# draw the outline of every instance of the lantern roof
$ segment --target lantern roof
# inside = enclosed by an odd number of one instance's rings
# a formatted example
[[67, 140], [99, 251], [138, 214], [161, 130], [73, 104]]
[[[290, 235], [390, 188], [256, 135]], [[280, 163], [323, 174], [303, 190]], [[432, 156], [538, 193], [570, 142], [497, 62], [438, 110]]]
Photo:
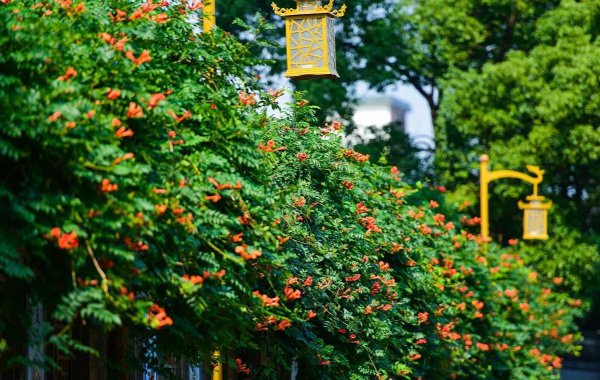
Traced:
[[328, 4], [322, 5], [320, 0], [296, 0], [297, 4], [297, 8], [280, 8], [274, 3], [271, 4], [274, 11], [277, 15], [284, 17], [321, 14], [325, 14], [331, 17], [335, 17], [339, 18], [344, 16], [347, 8], [345, 4], [338, 10], [333, 10], [334, 0], [330, 0]]
[[524, 209], [532, 209], [547, 210], [551, 208], [554, 202], [550, 201], [543, 203], [546, 199], [545, 197], [536, 195], [533, 195], [526, 198], [529, 202], [530, 203], [521, 202], [520, 200], [519, 204], [519, 208]]

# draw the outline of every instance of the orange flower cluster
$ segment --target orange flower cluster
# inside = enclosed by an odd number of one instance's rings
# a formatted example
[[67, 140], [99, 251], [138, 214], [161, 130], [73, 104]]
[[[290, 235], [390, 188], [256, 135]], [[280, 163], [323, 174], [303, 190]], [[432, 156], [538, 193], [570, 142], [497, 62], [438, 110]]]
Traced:
[[444, 339], [457, 340], [461, 339], [461, 335], [454, 331], [452, 331], [455, 327], [453, 322], [451, 322], [447, 324], [442, 326], [440, 323], [436, 324], [436, 329], [440, 338]]
[[268, 141], [267, 141], [266, 145], [260, 144], [258, 145], [258, 149], [261, 151], [269, 153], [281, 151], [288, 149], [285, 147], [281, 147], [277, 148], [276, 146], [276, 142], [274, 140], [270, 140]]
[[174, 111], [170, 110], [166, 112], [168, 113], [167, 114], [177, 121], [179, 123], [183, 122], [183, 121], [192, 116], [191, 112], [186, 110], [182, 116], [177, 116]]
[[279, 248], [282, 249], [282, 247], [281, 246], [285, 244], [285, 243], [291, 239], [291, 237], [285, 237], [277, 236], [277, 238], [279, 242]]
[[336, 131], [340, 131], [343, 129], [343, 125], [342, 122], [335, 120], [330, 123], [327, 123], [326, 126], [327, 128], [332, 129]]
[[152, 59], [148, 51], [144, 49], [138, 58], [135, 57], [133, 52], [132, 50], [128, 50], [125, 54], [125, 56], [135, 64], [138, 66], [151, 61]]
[[136, 242], [135, 244], [129, 237], [125, 237], [124, 239], [124, 243], [129, 250], [136, 252], [145, 251], [149, 250], [149, 246], [141, 241]]
[[134, 292], [130, 292], [126, 287], [121, 287], [120, 291], [120, 295], [125, 296], [131, 301], [133, 301], [135, 298], [135, 294]]
[[58, 79], [60, 81], [68, 81], [77, 75], [77, 71], [72, 67], [69, 67], [63, 76], [59, 76]]
[[126, 154], [122, 156], [117, 158], [113, 161], [113, 165], [117, 165], [126, 160], [129, 160], [134, 158], [136, 156], [132, 153], [126, 153]]
[[356, 206], [356, 212], [355, 210], [356, 215], [365, 214], [370, 212], [370, 210], [365, 206], [363, 202], [359, 202]]
[[295, 290], [291, 287], [290, 286], [286, 286], [284, 289], [284, 293], [285, 297], [289, 300], [293, 300], [300, 299], [302, 295], [300, 290]]
[[124, 138], [131, 137], [135, 134], [134, 133], [132, 130], [125, 127], [121, 127], [115, 132], [115, 136], [118, 138]]
[[245, 244], [241, 246], [237, 246], [234, 251], [241, 256], [245, 260], [255, 260], [262, 256], [262, 252], [259, 250], [255, 250], [249, 253], [247, 251], [247, 247], [249, 247]]
[[276, 330], [280, 331], [284, 331], [285, 330], [291, 326], [291, 322], [289, 320], [285, 320], [285, 319], [279, 322], [276, 328]]
[[424, 212], [421, 210], [417, 212], [416, 212], [413, 210], [409, 210], [408, 215], [409, 213], [409, 216], [416, 220], [420, 219], [424, 217]]
[[485, 343], [477, 342], [476, 345], [476, 347], [480, 350], [485, 352], [490, 351], [490, 347], [489, 345]]
[[280, 299], [278, 295], [277, 297], [271, 298], [266, 295], [261, 294], [259, 291], [254, 291], [253, 293], [256, 297], [260, 298], [263, 303], [264, 306], [271, 307], [275, 307], [280, 306], [279, 303]]
[[154, 304], [149, 308], [148, 319], [152, 328], [159, 330], [166, 326], [170, 326], [173, 325], [173, 321], [166, 313], [164, 309], [156, 304]]
[[204, 282], [204, 277], [198, 275], [194, 275], [190, 276], [186, 274], [187, 275], [183, 275], [182, 278], [184, 281], [189, 282], [193, 285], [203, 284], [202, 283]]
[[160, 24], [164, 23], [168, 21], [168, 17], [167, 14], [163, 13], [160, 13], [160, 14], [153, 16], [149, 17], [150, 20]]
[[292, 197], [293, 201], [292, 205], [295, 207], [300, 208], [306, 205], [306, 200], [304, 196], [301, 196], [299, 199], [293, 198]]
[[[69, 10], [72, 6], [72, 0], [59, 0], [60, 7], [64, 10]], [[71, 10], [77, 13], [81, 13], [85, 11], [85, 4], [83, 3], [79, 3]], [[67, 12], [68, 15], [71, 12]]]
[[119, 9], [115, 9], [117, 10], [113, 13], [109, 13], [109, 16], [113, 22], [120, 22], [125, 21], [127, 17], [127, 13]]
[[159, 103], [165, 99], [166, 97], [164, 94], [160, 93], [154, 93], [156, 94], [152, 94], [147, 104], [148, 104], [148, 110], [152, 110], [152, 109], [157, 107]]
[[236, 363], [237, 373], [248, 375], [250, 375], [250, 369], [246, 366], [248, 365], [244, 364], [240, 358], [236, 358], [235, 363]]
[[125, 45], [128, 41], [128, 37], [124, 37], [118, 40], [114, 37], [107, 33], [99, 33], [98, 35], [99, 37], [118, 51], [123, 51], [125, 47]]
[[426, 224], [422, 224], [418, 226], [418, 228], [421, 234], [425, 235], [429, 235], [432, 233], [432, 229], [428, 226]]
[[512, 299], [515, 300], [517, 299], [519, 291], [515, 289], [507, 289], [509, 290], [505, 290], [504, 293], [507, 297]]
[[121, 93], [121, 91], [117, 89], [108, 88], [106, 92], [106, 95], [107, 99], [111, 100], [115, 100], [120, 97]]
[[308, 159], [309, 157], [307, 153], [301, 152], [296, 154], [296, 159], [297, 157], [298, 161], [304, 161]]
[[482, 220], [478, 217], [475, 217], [471, 218], [463, 217], [460, 222], [467, 226], [471, 226], [471, 227], [480, 225], [481, 221]]
[[130, 102], [128, 107], [127, 116], [129, 118], [140, 118], [144, 117], [143, 109], [138, 105], [134, 102]]
[[62, 112], [55, 112], [47, 118], [48, 121], [52, 123], [52, 122], [56, 122], [62, 115]]
[[545, 365], [549, 371], [553, 371], [554, 369], [558, 369], [562, 368], [562, 358], [558, 357], [554, 357], [550, 355], [546, 354], [542, 354], [537, 347], [529, 351], [529, 355], [530, 355], [539, 360], [541, 364]]
[[358, 162], [362, 163], [367, 162], [370, 158], [370, 156], [359, 153], [353, 150], [349, 149], [344, 152], [344, 156], [347, 158], [352, 159]]
[[182, 276], [182, 279], [186, 282], [188, 282], [194, 285], [202, 284], [205, 280], [212, 278], [220, 279], [225, 276], [226, 272], [225, 270], [221, 270], [221, 271], [214, 273], [212, 273], [207, 271], [206, 270], [202, 276], [198, 275], [193, 275], [191, 276], [186, 274]]
[[304, 282], [303, 283], [303, 287], [308, 287], [312, 286], [313, 282], [313, 278], [312, 276], [308, 276]]
[[210, 201], [214, 203], [215, 203], [219, 202], [222, 198], [220, 194], [217, 194], [213, 195], [207, 195], [206, 194], [205, 199]]
[[439, 225], [443, 225], [446, 219], [445, 215], [439, 213], [435, 215], [434, 218], [435, 223]]
[[107, 193], [114, 192], [118, 190], [118, 185], [116, 184], [110, 183], [112, 182], [108, 179], [103, 179], [101, 183], [101, 191], [105, 193]]
[[372, 217], [369, 217], [371, 216], [359, 219], [359, 223], [368, 230], [367, 235], [371, 233], [378, 233], [382, 232], [382, 229], [376, 225], [376, 220]]
[[322, 366], [328, 366], [332, 363], [328, 360], [326, 360], [321, 357], [321, 355], [317, 355], [317, 359], [319, 360], [319, 365]]
[[257, 323], [256, 327], [257, 331], [268, 331], [268, 327], [271, 325], [275, 325], [275, 329], [279, 331], [283, 331], [291, 326], [291, 322], [289, 320], [283, 319], [278, 322], [277, 323], [277, 319], [273, 316], [269, 316], [265, 321], [261, 323]]
[[256, 95], [254, 94], [249, 94], [244, 91], [243, 91], [239, 93], [239, 99], [243, 106], [251, 106], [256, 104], [257, 102]]
[[58, 245], [60, 249], [67, 250], [71, 250], [76, 249], [79, 245], [79, 241], [76, 232], [64, 233], [61, 232], [60, 228], [56, 227], [51, 229], [50, 234], [56, 240]]

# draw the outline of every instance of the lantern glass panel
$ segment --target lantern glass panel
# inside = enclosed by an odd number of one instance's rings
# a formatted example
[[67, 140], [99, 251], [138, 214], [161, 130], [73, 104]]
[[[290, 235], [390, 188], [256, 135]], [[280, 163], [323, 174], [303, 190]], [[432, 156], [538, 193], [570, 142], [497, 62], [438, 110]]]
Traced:
[[326, 42], [323, 30], [323, 24], [327, 18], [303, 18], [301, 19], [292, 19], [288, 20], [290, 33], [291, 69], [308, 69], [325, 67], [325, 48]]
[[327, 36], [328, 44], [327, 42], [329, 70], [333, 73], [337, 73], [336, 62], [336, 54], [335, 33], [334, 20], [327, 18]]
[[543, 209], [529, 209], [525, 211], [526, 224], [525, 222], [526, 230], [525, 235], [532, 238], [539, 237], [544, 237], [547, 235], [546, 226], [547, 211]]

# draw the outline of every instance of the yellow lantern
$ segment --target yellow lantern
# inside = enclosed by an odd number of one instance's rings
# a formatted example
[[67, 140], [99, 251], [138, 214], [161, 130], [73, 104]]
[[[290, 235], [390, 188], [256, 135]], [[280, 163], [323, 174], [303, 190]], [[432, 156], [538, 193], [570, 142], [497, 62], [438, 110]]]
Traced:
[[527, 240], [548, 240], [548, 225], [547, 221], [548, 215], [548, 210], [552, 207], [552, 202], [543, 203], [545, 198], [541, 196], [534, 195], [527, 197], [528, 202], [519, 202], [519, 208], [524, 210], [524, 233], [523, 238]]
[[328, 78], [339, 77], [336, 67], [335, 34], [334, 19], [345, 15], [346, 8], [345, 4], [338, 10], [333, 10], [334, 0], [330, 0], [327, 5], [322, 5], [322, 0], [296, 0], [297, 8], [279, 8], [274, 2], [272, 5], [274, 12], [285, 18], [286, 22], [287, 66], [286, 76], [295, 79]]

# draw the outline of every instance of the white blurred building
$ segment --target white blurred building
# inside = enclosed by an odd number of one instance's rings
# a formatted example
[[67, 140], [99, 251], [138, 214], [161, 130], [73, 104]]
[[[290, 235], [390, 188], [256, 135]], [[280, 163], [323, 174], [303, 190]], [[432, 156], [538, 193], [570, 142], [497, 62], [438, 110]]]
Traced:
[[406, 115], [411, 109], [410, 105], [391, 95], [370, 95], [361, 99], [355, 109], [353, 120], [356, 126], [356, 130], [345, 138], [345, 144], [351, 146], [363, 141], [369, 141], [375, 137], [375, 131], [380, 130], [385, 126], [390, 124], [396, 122], [399, 127], [406, 131]]

